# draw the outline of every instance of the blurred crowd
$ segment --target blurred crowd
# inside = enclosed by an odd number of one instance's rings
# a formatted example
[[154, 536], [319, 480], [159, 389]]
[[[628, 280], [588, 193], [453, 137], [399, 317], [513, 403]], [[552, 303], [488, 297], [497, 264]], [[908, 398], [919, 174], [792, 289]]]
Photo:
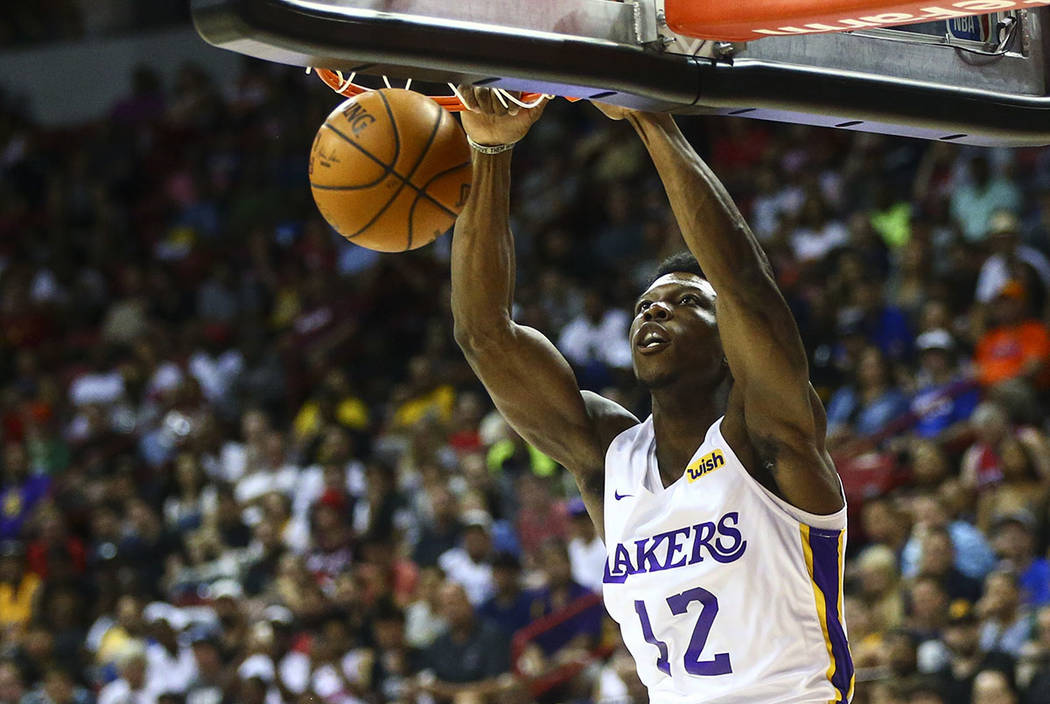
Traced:
[[[135, 71], [128, 94], [95, 123], [44, 131], [16, 99], [0, 99], [0, 702], [134, 704], [433, 702], [645, 702], [634, 668], [599, 602], [605, 552], [564, 469], [525, 443], [501, 420], [451, 340], [447, 237], [417, 252], [383, 256], [343, 242], [318, 216], [307, 189], [306, 158], [313, 134], [337, 100], [311, 76], [283, 67], [250, 63], [230, 85], [217, 86], [191, 65], [165, 86], [147, 66]], [[851, 531], [844, 604], [857, 670], [855, 703], [865, 704], [1033, 704], [1050, 701], [1050, 566], [1047, 562], [1050, 465], [1046, 415], [1050, 377], [1050, 149], [986, 150], [739, 119], [689, 119], [682, 126], [729, 188], [764, 244], [806, 344], [814, 384], [828, 408], [828, 435], [851, 505]], [[516, 150], [513, 219], [519, 255], [515, 318], [547, 333], [571, 362], [580, 383], [646, 416], [648, 397], [633, 383], [626, 334], [631, 306], [661, 258], [683, 247], [658, 180], [638, 139], [588, 106], [558, 101]]]
[[133, 0], [4, 0], [4, 11], [0, 18], [0, 50], [15, 47], [37, 46], [50, 43], [74, 41], [104, 36], [111, 36], [132, 31], [143, 31], [185, 23], [189, 17], [189, 0], [151, 0], [144, 2]]

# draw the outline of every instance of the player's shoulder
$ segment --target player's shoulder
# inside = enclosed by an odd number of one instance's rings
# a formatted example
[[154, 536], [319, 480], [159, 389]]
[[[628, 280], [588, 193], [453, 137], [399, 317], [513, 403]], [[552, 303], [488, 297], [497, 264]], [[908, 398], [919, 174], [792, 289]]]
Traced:
[[640, 421], [629, 411], [618, 403], [593, 392], [584, 390], [582, 394], [587, 412], [592, 423], [603, 452], [607, 451], [614, 439], [626, 430], [639, 425]]

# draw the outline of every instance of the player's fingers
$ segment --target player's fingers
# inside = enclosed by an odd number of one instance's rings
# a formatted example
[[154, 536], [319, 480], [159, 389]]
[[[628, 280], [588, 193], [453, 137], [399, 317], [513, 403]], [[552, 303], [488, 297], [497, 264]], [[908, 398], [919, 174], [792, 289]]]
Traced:
[[473, 91], [475, 99], [478, 105], [478, 110], [483, 113], [489, 115], [493, 114], [492, 106], [491, 93], [489, 89], [482, 87], [474, 87]]
[[478, 111], [479, 109], [478, 103], [474, 93], [474, 89], [472, 86], [460, 85], [457, 89], [458, 94], [466, 109], [473, 111]]

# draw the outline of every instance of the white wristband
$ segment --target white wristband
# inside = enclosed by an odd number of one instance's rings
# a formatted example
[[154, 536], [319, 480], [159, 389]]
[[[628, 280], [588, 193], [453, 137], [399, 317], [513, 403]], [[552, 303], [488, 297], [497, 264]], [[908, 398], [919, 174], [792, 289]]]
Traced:
[[475, 142], [468, 136], [467, 138], [468, 142], [472, 149], [482, 154], [491, 155], [502, 153], [511, 150], [515, 146], [516, 142], [504, 144], [490, 145], [483, 145]]

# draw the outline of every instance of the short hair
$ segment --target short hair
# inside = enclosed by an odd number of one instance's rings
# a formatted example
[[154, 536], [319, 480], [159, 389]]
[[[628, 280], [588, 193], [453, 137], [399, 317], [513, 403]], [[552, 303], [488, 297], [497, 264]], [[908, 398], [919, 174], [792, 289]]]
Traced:
[[669, 273], [681, 272], [694, 274], [705, 280], [707, 279], [698, 261], [693, 254], [688, 251], [683, 250], [668, 257], [659, 264], [653, 277], [653, 281]]

